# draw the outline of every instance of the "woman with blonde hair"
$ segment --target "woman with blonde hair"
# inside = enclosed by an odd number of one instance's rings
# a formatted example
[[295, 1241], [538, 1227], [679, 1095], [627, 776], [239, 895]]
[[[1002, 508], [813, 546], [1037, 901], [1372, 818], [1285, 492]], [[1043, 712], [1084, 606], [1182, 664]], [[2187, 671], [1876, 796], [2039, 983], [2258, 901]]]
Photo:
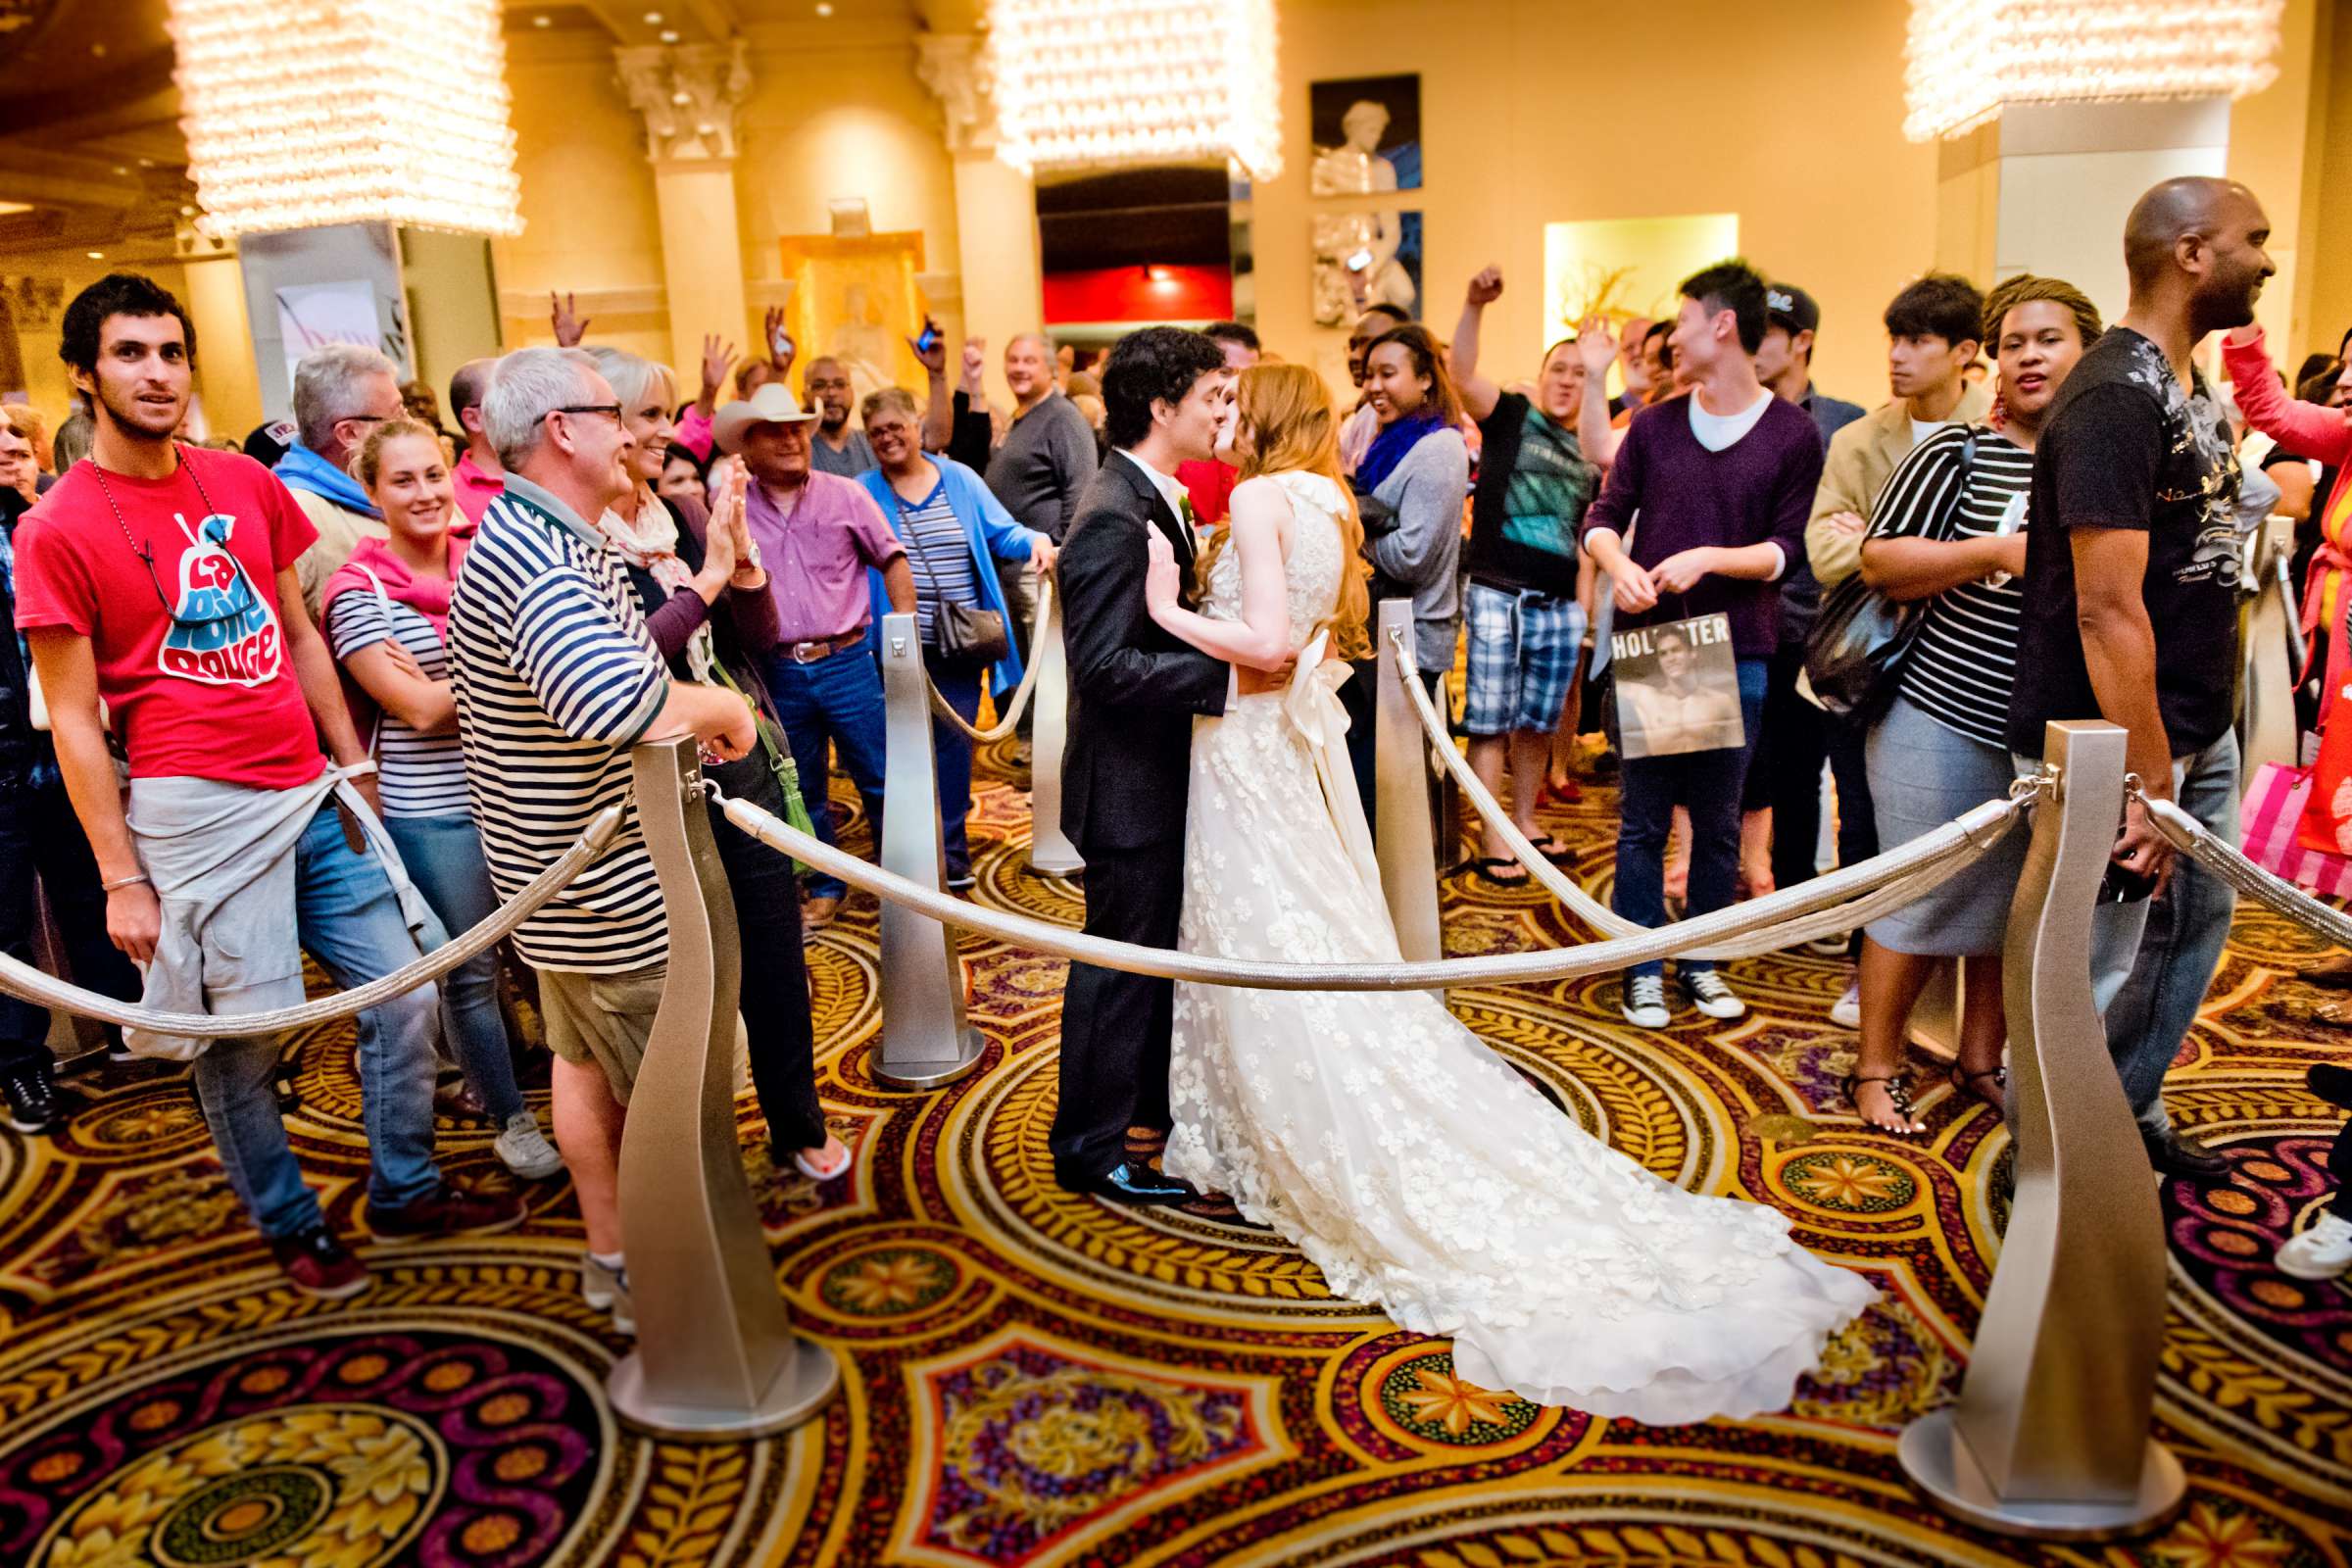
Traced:
[[[1230, 1195], [1246, 1217], [1282, 1233], [1321, 1269], [1334, 1296], [1378, 1303], [1410, 1332], [1452, 1336], [1455, 1367], [1464, 1380], [1545, 1403], [1668, 1425], [1781, 1408], [1831, 1334], [1875, 1297], [1866, 1281], [1807, 1256], [1772, 1208], [1682, 1192], [1585, 1133], [1424, 991], [1327, 994], [1178, 984], [1174, 995], [1166, 1173]], [[1320, 379], [1298, 366], [1259, 366], [1241, 373], [1236, 441], [1245, 458], [1226, 535], [1204, 554], [1201, 611], [1184, 610], [1173, 548], [1154, 533], [1145, 598], [1152, 619], [1170, 634], [1234, 666], [1234, 694], [1221, 716], [1194, 720], [1180, 950], [1220, 958], [1374, 965], [1400, 961], [1347, 755], [1338, 686], [1351, 675], [1341, 655], [1362, 648], [1368, 604], [1355, 510], [1339, 472], [1336, 417]]]

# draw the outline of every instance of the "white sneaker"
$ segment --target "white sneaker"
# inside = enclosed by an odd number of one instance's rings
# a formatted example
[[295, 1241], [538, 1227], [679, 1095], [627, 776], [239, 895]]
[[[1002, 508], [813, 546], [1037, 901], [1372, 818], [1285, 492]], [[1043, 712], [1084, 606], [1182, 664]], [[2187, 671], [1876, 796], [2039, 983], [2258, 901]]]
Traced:
[[1724, 1021], [1736, 1020], [1744, 1016], [1747, 1007], [1716, 970], [1710, 968], [1693, 972], [1685, 970], [1680, 977], [1683, 988], [1695, 1008], [1709, 1018]]
[[2352, 1269], [2352, 1221], [2331, 1212], [2325, 1212], [2313, 1226], [2282, 1244], [2275, 1259], [2280, 1272], [2307, 1281], [2332, 1280]]
[[1668, 1027], [1670, 1014], [1666, 1005], [1663, 977], [1655, 974], [1628, 975], [1624, 980], [1621, 1009], [1624, 1017], [1637, 1027], [1654, 1029]]
[[618, 1268], [609, 1267], [601, 1262], [591, 1252], [582, 1255], [582, 1298], [593, 1310], [611, 1310], [614, 1332], [632, 1336], [635, 1332], [628, 1278], [624, 1264]]
[[1812, 956], [1834, 957], [1842, 957], [1848, 955], [1850, 947], [1850, 933], [1836, 933], [1812, 939], [1800, 945], [1799, 951]]
[[493, 1143], [496, 1153], [515, 1176], [528, 1180], [539, 1180], [555, 1175], [563, 1169], [562, 1155], [541, 1131], [531, 1113], [526, 1109], [514, 1113]]
[[1831, 1023], [1841, 1029], [1853, 1030], [1860, 1028], [1861, 1018], [1858, 979], [1849, 983], [1838, 1001], [1831, 1008], [1828, 1015]]

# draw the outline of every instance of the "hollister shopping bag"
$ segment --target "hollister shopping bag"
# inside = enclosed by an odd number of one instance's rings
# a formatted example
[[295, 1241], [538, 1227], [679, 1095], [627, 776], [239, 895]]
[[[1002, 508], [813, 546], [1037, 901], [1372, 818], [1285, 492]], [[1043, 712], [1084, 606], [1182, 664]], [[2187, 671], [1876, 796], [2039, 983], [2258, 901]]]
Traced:
[[1718, 613], [1612, 632], [1610, 643], [1621, 755], [1632, 760], [1739, 748], [1745, 740], [1735, 652], [1726, 614]]

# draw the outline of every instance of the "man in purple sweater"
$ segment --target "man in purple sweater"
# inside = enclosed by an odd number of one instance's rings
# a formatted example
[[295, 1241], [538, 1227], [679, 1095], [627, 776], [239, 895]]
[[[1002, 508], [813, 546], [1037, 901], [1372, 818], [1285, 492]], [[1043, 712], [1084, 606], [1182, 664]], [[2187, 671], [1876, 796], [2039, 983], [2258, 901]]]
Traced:
[[[1731, 260], [1687, 278], [1670, 341], [1676, 365], [1693, 381], [1692, 391], [1651, 404], [1633, 416], [1601, 493], [1583, 520], [1582, 543], [1612, 585], [1617, 631], [1719, 612], [1728, 617], [1737, 662], [1745, 740], [1740, 747], [1624, 760], [1613, 908], [1622, 916], [1651, 928], [1664, 923], [1663, 857], [1675, 806], [1687, 807], [1693, 831], [1688, 907], [1696, 915], [1731, 904], [1736, 888], [1743, 778], [1759, 728], [1769, 662], [1777, 645], [1780, 581], [1805, 560], [1803, 533], [1824, 462], [1811, 416], [1761, 385], [1752, 363], [1769, 324], [1766, 283], [1745, 264]], [[1659, 1029], [1670, 1021], [1661, 963], [1638, 965], [1625, 978], [1622, 1012], [1636, 1026]], [[1709, 963], [1684, 961], [1677, 974], [1692, 1004], [1711, 1019], [1738, 1019], [1746, 1006]]]

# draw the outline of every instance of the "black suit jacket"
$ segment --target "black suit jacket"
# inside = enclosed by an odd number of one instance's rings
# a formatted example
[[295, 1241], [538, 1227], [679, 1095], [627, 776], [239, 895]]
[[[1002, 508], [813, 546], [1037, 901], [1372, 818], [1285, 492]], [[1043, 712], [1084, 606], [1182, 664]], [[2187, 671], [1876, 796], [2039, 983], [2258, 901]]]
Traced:
[[1192, 607], [1193, 540], [1156, 489], [1126, 455], [1112, 455], [1088, 482], [1055, 564], [1071, 679], [1070, 739], [1064, 761], [1062, 830], [1081, 849], [1133, 850], [1181, 837], [1185, 828], [1193, 716], [1224, 712], [1231, 666], [1179, 641], [1150, 618], [1144, 591], [1148, 563], [1147, 529], [1156, 528], [1169, 539], [1188, 574], [1183, 603]]

